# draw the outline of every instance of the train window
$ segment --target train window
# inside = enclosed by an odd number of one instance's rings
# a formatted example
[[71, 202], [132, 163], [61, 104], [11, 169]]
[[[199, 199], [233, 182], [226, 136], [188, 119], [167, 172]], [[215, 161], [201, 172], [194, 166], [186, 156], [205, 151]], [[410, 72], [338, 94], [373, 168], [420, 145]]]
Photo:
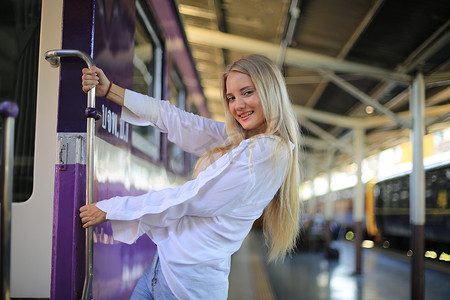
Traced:
[[[0, 15], [0, 34], [2, 41], [0, 48], [0, 89], [1, 101], [7, 100], [16, 102], [19, 107], [19, 114], [15, 122], [14, 153], [14, 179], [13, 202], [22, 202], [28, 200], [32, 193], [33, 183], [34, 155], [37, 93], [37, 77], [39, 57], [40, 26], [41, 20], [41, 1], [7, 0], [2, 2], [2, 7]], [[0, 124], [0, 131], [3, 132], [3, 124]]]
[[431, 208], [435, 205], [433, 205], [434, 201], [434, 195], [433, 191], [434, 179], [435, 177], [432, 171], [431, 172], [427, 172], [425, 176], [426, 176], [425, 181], [425, 202], [426, 208]]
[[[163, 50], [160, 39], [156, 33], [153, 26], [146, 16], [149, 15], [144, 10], [142, 5], [137, 0], [136, 7], [135, 44], [133, 61], [134, 67], [133, 90], [145, 94], [149, 95], [157, 99], [161, 99]], [[132, 135], [132, 143], [134, 147], [147, 154], [156, 160], [160, 160], [160, 132], [153, 127], [149, 126], [147, 127], [133, 126]]]
[[448, 180], [447, 177], [446, 177], [444, 172], [443, 171], [440, 175], [439, 173], [438, 179], [438, 183], [440, 186], [445, 185]]
[[401, 182], [399, 181], [395, 181], [393, 185], [393, 188], [395, 192], [398, 192], [401, 188]]
[[401, 190], [400, 196], [401, 200], [409, 200], [409, 191], [407, 190], [403, 190], [402, 192]]
[[397, 207], [399, 206], [398, 202], [400, 198], [399, 193], [396, 192], [392, 194], [392, 207]]
[[379, 185], [375, 185], [373, 189], [374, 197], [379, 197], [380, 193], [380, 185], [378, 184]]
[[374, 186], [374, 196], [376, 200], [375, 205], [375, 207], [380, 208], [384, 206], [384, 199], [383, 188], [383, 184], [381, 183], [379, 183]]
[[[178, 72], [174, 70], [171, 77], [170, 84], [170, 100], [171, 104], [176, 106], [181, 109], [185, 110], [186, 100], [186, 90], [182, 82]], [[168, 147], [168, 151], [169, 155], [168, 160], [169, 168], [175, 172], [179, 174], [185, 174], [185, 154], [183, 150], [179, 147], [173, 143], [169, 143]]]
[[[391, 182], [385, 182], [383, 188], [383, 201], [387, 203], [390, 203], [391, 200], [392, 190]], [[389, 204], [384, 204], [387, 205], [391, 205]]]

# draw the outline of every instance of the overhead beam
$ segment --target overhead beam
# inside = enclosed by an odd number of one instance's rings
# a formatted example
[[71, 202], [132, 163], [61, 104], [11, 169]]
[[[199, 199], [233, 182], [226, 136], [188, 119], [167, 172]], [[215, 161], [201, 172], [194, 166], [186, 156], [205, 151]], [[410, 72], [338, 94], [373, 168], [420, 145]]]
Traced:
[[[373, 5], [362, 20], [353, 33], [342, 48], [336, 58], [339, 59], [344, 59], [361, 35], [367, 28], [372, 21], [376, 13], [381, 6], [384, 0], [377, 0]], [[324, 91], [327, 86], [327, 81], [322, 83], [318, 84], [314, 91], [307, 101], [306, 107], [313, 107], [322, 95]]]
[[[411, 76], [396, 71], [394, 72], [380, 68], [352, 62], [347, 61], [324, 55], [297, 49], [287, 48], [285, 60], [285, 64], [313, 70], [322, 69], [327, 69], [335, 71], [358, 74], [364, 76], [387, 80], [390, 80], [409, 84], [412, 80]], [[280, 45], [244, 37], [196, 27], [194, 26], [185, 26], [186, 35], [190, 43], [194, 43], [249, 53], [249, 49], [254, 53], [262, 54], [276, 61], [280, 50]]]
[[293, 109], [297, 116], [304, 117], [321, 123], [333, 125], [335, 126], [349, 128], [364, 127], [363, 125], [365, 120], [361, 118], [347, 117], [340, 115], [335, 114], [322, 111], [316, 110], [298, 105], [292, 105]]
[[397, 123], [402, 126], [408, 128], [412, 128], [411, 121], [400, 117], [377, 101], [366, 94], [354, 86], [333, 73], [324, 71], [320, 73], [326, 77], [338, 86], [356, 98], [364, 103], [373, 107], [385, 115], [389, 117]]
[[450, 72], [439, 72], [428, 75], [424, 78], [425, 82], [426, 85], [429, 86], [446, 85], [450, 85]]
[[203, 9], [199, 7], [189, 5], [179, 4], [178, 5], [178, 9], [181, 15], [187, 15], [212, 20], [216, 20], [216, 16], [214, 13], [207, 9]]
[[[423, 64], [434, 54], [450, 41], [450, 20], [449, 20], [444, 24], [409, 55], [404, 62], [399, 65], [395, 70], [400, 72], [407, 73], [412, 71], [419, 66]], [[450, 84], [450, 78], [448, 72], [442, 72], [428, 75], [424, 80], [428, 87], [445, 84]], [[406, 93], [402, 93], [384, 105], [389, 108], [391, 108], [395, 105], [401, 105], [406, 103], [409, 98], [409, 88]], [[395, 83], [384, 81], [378, 89], [385, 91], [391, 89], [395, 86]], [[428, 106], [438, 103], [431, 103], [433, 104], [425, 103]], [[376, 94], [371, 96], [377, 98]]]
[[314, 123], [300, 116], [297, 116], [297, 118], [302, 125], [325, 141], [330, 143], [330, 144], [336, 146], [332, 148], [337, 148], [346, 151], [348, 154], [353, 155], [353, 148], [351, 147], [347, 144], [341, 141], [329, 133], [324, 130]]
[[448, 87], [443, 90], [428, 98], [427, 98], [426, 102], [426, 106], [431, 106], [448, 100], [449, 98], [450, 100], [450, 87]]
[[[450, 104], [446, 104], [444, 105], [429, 107], [425, 108], [425, 118], [433, 118], [435, 117], [444, 115], [449, 113], [450, 111]], [[384, 125], [388, 125], [393, 123], [391, 119], [389, 117], [385, 116], [375, 116], [377, 117], [372, 117], [367, 119], [364, 123], [364, 127], [367, 128], [372, 128], [379, 127]], [[410, 113], [409, 111], [405, 111], [397, 114], [399, 116], [403, 118], [410, 118]]]
[[408, 72], [413, 70], [419, 66], [423, 64], [433, 55], [437, 52], [441, 50], [450, 40], [450, 20], [449, 20], [444, 24], [435, 32], [429, 37], [412, 53], [409, 56], [403, 64], [399, 66], [404, 72]]
[[[363, 128], [367, 129], [394, 124], [392, 119], [386, 116], [373, 116], [365, 118], [347, 117], [327, 112], [316, 110], [298, 105], [292, 105], [293, 109], [298, 116], [304, 117], [321, 123], [328, 124], [340, 127], [351, 128]], [[425, 118], [431, 118], [444, 115], [450, 112], [450, 104], [430, 107], [425, 108]], [[397, 113], [397, 115], [402, 118], [409, 118], [410, 114], [409, 111]]]
[[309, 147], [318, 150], [325, 150], [329, 148], [330, 147], [330, 143], [325, 141], [321, 139], [311, 138], [313, 137], [304, 136], [303, 139], [304, 144]]

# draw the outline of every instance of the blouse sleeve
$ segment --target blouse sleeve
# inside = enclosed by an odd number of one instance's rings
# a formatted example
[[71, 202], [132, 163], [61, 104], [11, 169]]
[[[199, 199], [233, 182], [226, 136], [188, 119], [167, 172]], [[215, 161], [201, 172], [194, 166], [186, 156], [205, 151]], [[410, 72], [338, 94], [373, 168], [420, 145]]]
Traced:
[[122, 119], [131, 124], [142, 126], [146, 126], [151, 125], [163, 132], [168, 134], [168, 139], [186, 151], [198, 156], [215, 147], [222, 146], [228, 137], [226, 132], [224, 123], [216, 121], [184, 111], [172, 105], [167, 101], [162, 101], [129, 90], [125, 90], [124, 105], [122, 109]]
[[246, 140], [228, 154], [223, 156], [199, 175], [196, 179], [188, 182], [181, 186], [148, 193], [135, 197], [117, 197], [97, 203], [97, 207], [107, 213], [107, 218], [112, 223], [115, 240], [131, 243], [144, 233], [140, 228], [159, 227], [167, 227], [176, 222], [184, 216], [207, 217], [212, 217], [228, 213], [234, 209], [251, 204], [263, 198], [272, 198], [281, 185], [286, 173], [288, 154], [287, 147], [277, 147], [279, 140], [271, 137], [260, 137], [252, 143]]

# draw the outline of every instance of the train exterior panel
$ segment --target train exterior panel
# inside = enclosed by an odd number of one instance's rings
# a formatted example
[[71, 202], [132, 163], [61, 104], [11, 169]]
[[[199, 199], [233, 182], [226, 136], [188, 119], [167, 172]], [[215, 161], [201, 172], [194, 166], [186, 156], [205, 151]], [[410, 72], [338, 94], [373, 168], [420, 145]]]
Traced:
[[[378, 182], [374, 180], [366, 183], [365, 206], [366, 215], [364, 224], [367, 235], [392, 241], [395, 247], [408, 247], [408, 241], [411, 235], [410, 224], [410, 199], [409, 195], [410, 187], [409, 174], [404, 174]], [[441, 249], [447, 251], [450, 244], [450, 192], [450, 164], [442, 162], [442, 164], [428, 168], [425, 173], [426, 194], [425, 205], [426, 214], [425, 233], [425, 239], [428, 244], [436, 249]], [[330, 196], [324, 195], [317, 197], [317, 212], [323, 215], [325, 203], [329, 198], [333, 203], [333, 221], [343, 230], [353, 230], [354, 225], [353, 214], [354, 188], [352, 187], [343, 190], [333, 191]]]
[[336, 223], [341, 229], [346, 230], [353, 230], [354, 226], [353, 215], [353, 204], [355, 192], [353, 187], [344, 189], [341, 190], [333, 191], [330, 196], [326, 194], [317, 197], [317, 213], [324, 215], [326, 201], [331, 200], [333, 204], [333, 211], [332, 222]]
[[[11, 296], [22, 298], [81, 299], [85, 273], [85, 233], [78, 215], [80, 206], [84, 205], [86, 194], [86, 119], [84, 115], [86, 96], [81, 90], [81, 69], [87, 66], [78, 58], [63, 58], [60, 69], [52, 69], [43, 58], [45, 51], [55, 49], [75, 49], [89, 53], [115, 84], [160, 98], [170, 99], [173, 104], [188, 109], [192, 103], [194, 110], [204, 115], [208, 114], [199, 82], [174, 1], [143, 0], [101, 1], [50, 1], [42, 2], [40, 55], [34, 184], [33, 195], [29, 200], [13, 204], [12, 263]], [[193, 158], [167, 141], [167, 136], [153, 129], [133, 126], [122, 119], [120, 106], [101, 98], [96, 98], [96, 109], [102, 113], [102, 119], [96, 122], [95, 135], [95, 148], [94, 201], [117, 196], [142, 194], [147, 191], [180, 185], [185, 181], [192, 166]], [[128, 299], [137, 281], [150, 263], [156, 247], [148, 237], [140, 238], [133, 246], [113, 241], [110, 223], [94, 227], [94, 273], [91, 296], [95, 299]], [[29, 229], [19, 224], [36, 224]]]
[[[410, 205], [409, 188], [409, 175], [404, 175], [379, 182], [375, 185], [374, 190], [375, 199], [374, 206], [374, 213], [377, 226], [384, 237], [395, 237], [410, 238], [410, 228], [409, 209]], [[426, 196], [425, 203], [426, 222], [425, 223], [425, 240], [430, 242], [442, 244], [450, 244], [450, 203], [450, 164], [445, 164], [440, 166], [427, 169], [425, 173]]]

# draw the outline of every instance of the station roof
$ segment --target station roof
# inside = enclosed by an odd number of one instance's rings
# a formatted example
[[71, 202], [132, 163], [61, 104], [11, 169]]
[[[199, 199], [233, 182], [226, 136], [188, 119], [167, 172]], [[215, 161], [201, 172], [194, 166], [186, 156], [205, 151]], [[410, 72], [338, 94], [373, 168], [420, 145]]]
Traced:
[[[352, 152], [353, 128], [366, 128], [366, 156], [370, 155], [409, 140], [409, 105], [410, 85], [419, 72], [423, 74], [426, 82], [426, 131], [432, 132], [449, 126], [450, 114], [450, 5], [448, 0], [349, 0], [343, 1], [323, 0], [177, 0], [178, 6], [212, 117], [223, 121], [223, 110], [220, 95], [220, 78], [226, 65], [246, 54], [255, 53], [263, 54], [276, 61], [284, 73], [290, 96], [305, 138], [306, 156], [315, 157], [317, 162], [323, 162], [333, 148], [335, 166], [352, 163]], [[376, 107], [372, 114], [368, 106]]]

